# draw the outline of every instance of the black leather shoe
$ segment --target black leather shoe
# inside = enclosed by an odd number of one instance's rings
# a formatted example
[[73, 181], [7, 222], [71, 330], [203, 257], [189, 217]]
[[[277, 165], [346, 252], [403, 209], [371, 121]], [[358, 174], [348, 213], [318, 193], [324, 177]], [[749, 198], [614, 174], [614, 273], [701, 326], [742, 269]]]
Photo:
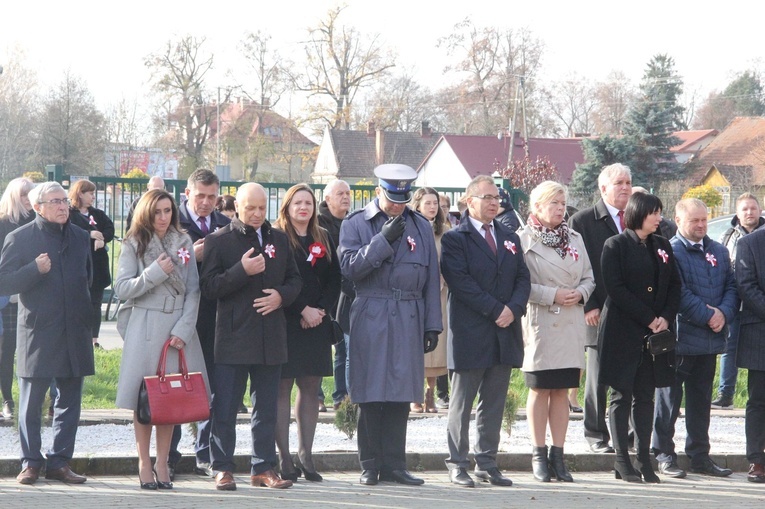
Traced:
[[471, 487], [471, 488], [475, 486], [474, 480], [470, 477], [465, 468], [460, 467], [458, 468], [454, 468], [449, 470], [449, 478], [452, 483], [460, 486], [467, 487]]
[[489, 482], [493, 485], [498, 486], [512, 486], [512, 480], [506, 477], [504, 477], [497, 467], [493, 467], [486, 470], [486, 471], [478, 469], [474, 470], [474, 475], [485, 482]]
[[377, 485], [378, 483], [379, 471], [375, 469], [368, 469], [363, 471], [360, 477], [360, 484], [365, 485]]
[[420, 485], [424, 484], [424, 480], [413, 476], [405, 469], [398, 470], [384, 471], [380, 473], [380, 481], [391, 482], [395, 482], [399, 484], [410, 485]]
[[659, 462], [659, 472], [664, 475], [675, 478], [685, 478], [687, 474], [686, 471], [678, 467], [676, 460], [665, 462]]
[[175, 479], [175, 471], [176, 465], [172, 464], [168, 464], [168, 469], [170, 482], [173, 482]]
[[600, 441], [589, 444], [590, 449], [593, 453], [604, 454], [608, 454], [615, 453], [615, 450], [607, 442]]
[[723, 468], [719, 466], [710, 458], [706, 458], [701, 465], [691, 465], [691, 472], [703, 474], [716, 477], [726, 477], [732, 475], [732, 470], [727, 468]]

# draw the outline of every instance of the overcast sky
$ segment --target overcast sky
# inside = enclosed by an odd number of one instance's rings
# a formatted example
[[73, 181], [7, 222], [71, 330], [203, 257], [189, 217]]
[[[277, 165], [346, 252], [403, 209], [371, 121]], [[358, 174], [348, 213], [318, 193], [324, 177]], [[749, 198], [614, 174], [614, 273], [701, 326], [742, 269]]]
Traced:
[[[441, 71], [448, 60], [443, 49], [435, 48], [438, 38], [448, 35], [455, 24], [469, 15], [477, 25], [530, 29], [545, 45], [541, 79], [557, 80], [574, 71], [593, 80], [602, 80], [612, 70], [621, 70], [637, 84], [651, 56], [665, 52], [675, 59], [677, 70], [684, 79], [686, 92], [697, 91], [700, 99], [713, 89], [722, 89], [735, 73], [762, 65], [762, 17], [756, 3], [730, 0], [720, 4], [644, 0], [640, 2], [591, 1], [565, 2], [486, 0], [453, 1], [393, 0], [349, 0], [342, 20], [367, 33], [379, 33], [386, 44], [398, 49], [399, 64], [416, 68], [418, 80], [435, 90], [443, 81]], [[45, 86], [59, 82], [65, 69], [85, 79], [99, 106], [117, 102], [122, 96], [143, 101], [139, 94], [149, 75], [142, 62], [149, 53], [160, 51], [167, 40], [185, 34], [206, 36], [218, 69], [208, 82], [210, 87], [230, 85], [233, 80], [225, 75], [227, 68], [236, 65], [237, 43], [245, 32], [261, 30], [269, 32], [284, 54], [298, 60], [301, 50], [291, 45], [305, 39], [307, 27], [314, 26], [336, 2], [325, 0], [238, 1], [140, 0], [125, 2], [6, 0], [0, 8], [0, 66], [6, 60], [10, 46], [17, 44], [26, 50], [27, 66], [36, 70]]]

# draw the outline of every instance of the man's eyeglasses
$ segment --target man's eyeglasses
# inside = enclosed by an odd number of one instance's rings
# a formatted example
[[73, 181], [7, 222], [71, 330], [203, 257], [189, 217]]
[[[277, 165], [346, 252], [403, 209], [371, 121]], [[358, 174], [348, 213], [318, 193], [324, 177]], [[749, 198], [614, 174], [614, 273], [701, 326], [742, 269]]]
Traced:
[[66, 205], [70, 205], [71, 201], [67, 198], [63, 198], [65, 199], [54, 199], [46, 201], [40, 201], [37, 203], [43, 204], [47, 204], [55, 206]]
[[499, 202], [501, 198], [500, 197], [499, 195], [487, 195], [489, 194], [480, 196], [474, 195], [471, 197], [476, 198], [483, 200], [494, 201], [495, 201]]

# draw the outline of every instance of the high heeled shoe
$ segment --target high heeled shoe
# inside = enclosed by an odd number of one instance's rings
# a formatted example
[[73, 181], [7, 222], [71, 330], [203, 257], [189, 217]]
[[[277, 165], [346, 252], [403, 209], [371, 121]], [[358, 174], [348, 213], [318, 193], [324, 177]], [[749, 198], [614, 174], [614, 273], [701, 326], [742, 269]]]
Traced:
[[289, 473], [284, 473], [283, 470], [280, 474], [280, 477], [284, 480], [289, 480], [293, 482], [297, 482], [298, 478], [302, 477], [302, 472], [300, 468], [294, 467], [294, 471]]
[[551, 446], [549, 450], [549, 469], [551, 476], [555, 476], [558, 481], [569, 482], [574, 482], [573, 478], [567, 468], [564, 461], [564, 453], [562, 447]]
[[637, 455], [634, 467], [642, 476], [644, 483], [653, 483], [657, 484], [661, 482], [659, 477], [658, 477], [653, 469], [650, 457], [650, 450], [640, 450]]
[[169, 490], [173, 489], [173, 482], [164, 482], [159, 480], [158, 475], [155, 468], [154, 470], [153, 468], [153, 472], [155, 479], [156, 489], [167, 490]]
[[158, 488], [157, 484], [154, 478], [152, 478], [152, 481], [148, 482], [143, 482], [140, 477], [140, 472], [139, 474], [139, 480], [140, 488], [146, 490], [157, 490]]
[[617, 450], [616, 452], [617, 456], [614, 464], [615, 478], [617, 479], [621, 479], [627, 482], [638, 483], [643, 483], [642, 478], [630, 462], [628, 453]]
[[300, 465], [299, 469], [297, 466], [296, 468], [299, 472], [302, 468], [302, 473], [307, 481], [314, 482], [323, 482], [323, 477], [317, 472], [308, 470], [302, 463], [298, 457], [296, 462]]

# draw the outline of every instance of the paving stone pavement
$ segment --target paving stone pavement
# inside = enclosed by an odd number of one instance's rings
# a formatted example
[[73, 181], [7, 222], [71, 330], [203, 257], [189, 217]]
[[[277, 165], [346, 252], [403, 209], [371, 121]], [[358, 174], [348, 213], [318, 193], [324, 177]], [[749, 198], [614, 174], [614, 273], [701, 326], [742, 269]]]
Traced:
[[573, 508], [732, 507], [761, 507], [765, 501], [765, 486], [746, 482], [745, 474], [737, 473], [729, 478], [720, 479], [691, 474], [684, 480], [665, 480], [659, 485], [633, 484], [615, 480], [612, 473], [584, 473], [576, 475], [574, 483], [539, 483], [527, 472], [511, 472], [507, 474], [515, 481], [511, 488], [496, 487], [483, 483], [472, 489], [452, 486], [444, 472], [427, 471], [418, 473], [427, 483], [422, 487], [407, 487], [386, 482], [371, 488], [358, 484], [358, 472], [328, 472], [323, 483], [299, 482], [288, 490], [249, 487], [249, 476], [237, 474], [238, 491], [232, 492], [217, 492], [212, 480], [192, 475], [179, 476], [172, 491], [149, 492], [139, 489], [137, 476], [115, 476], [91, 477], [85, 485], [72, 486], [41, 480], [32, 486], [23, 486], [16, 483], [14, 478], [0, 478], [1, 505], [5, 508], [23, 508], [53, 506], [57, 509], [104, 508], [169, 508], [218, 508], [252, 506], [260, 508], [395, 508], [436, 507], [440, 509], [452, 508], [515, 507]]

